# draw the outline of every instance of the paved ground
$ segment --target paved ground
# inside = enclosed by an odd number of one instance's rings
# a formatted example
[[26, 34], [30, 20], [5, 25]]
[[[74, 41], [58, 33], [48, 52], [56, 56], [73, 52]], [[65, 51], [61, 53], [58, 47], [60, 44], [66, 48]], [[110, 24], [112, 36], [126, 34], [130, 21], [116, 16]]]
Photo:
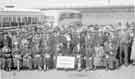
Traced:
[[135, 79], [135, 66], [124, 67], [124, 66], [120, 68], [120, 69], [112, 71], [98, 70], [91, 72], [87, 72], [81, 71], [83, 72], [69, 71], [67, 72], [63, 71], [59, 71], [53, 70], [45, 72], [41, 71], [24, 71], [18, 72], [14, 71], [10, 72], [1, 71], [1, 79]]

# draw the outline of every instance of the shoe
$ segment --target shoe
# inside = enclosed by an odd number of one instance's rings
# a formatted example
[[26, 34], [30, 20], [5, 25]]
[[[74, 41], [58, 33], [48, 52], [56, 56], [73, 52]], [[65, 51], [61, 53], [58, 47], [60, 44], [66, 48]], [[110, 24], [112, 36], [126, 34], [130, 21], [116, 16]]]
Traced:
[[132, 65], [135, 65], [135, 61], [133, 61]]
[[127, 66], [128, 68], [129, 64], [124, 64], [126, 68]]
[[108, 71], [110, 69], [106, 68], [105, 71]]
[[86, 72], [89, 71], [89, 68], [86, 68], [85, 70]]

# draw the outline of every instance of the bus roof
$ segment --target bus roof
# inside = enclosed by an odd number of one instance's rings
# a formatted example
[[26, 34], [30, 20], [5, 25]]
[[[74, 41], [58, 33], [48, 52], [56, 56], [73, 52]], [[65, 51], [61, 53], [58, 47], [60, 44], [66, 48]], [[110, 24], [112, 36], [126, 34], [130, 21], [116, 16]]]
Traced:
[[72, 13], [70, 12], [76, 13], [80, 13], [80, 11], [76, 10], [46, 10], [41, 12], [48, 13]]
[[40, 10], [36, 9], [26, 9], [14, 8], [4, 8], [4, 11], [15, 11], [28, 12], [40, 12]]
[[0, 15], [6, 15], [6, 16], [10, 15], [8, 16], [13, 15], [13, 16], [16, 15], [22, 16], [25, 15], [31, 16], [34, 15], [43, 15], [43, 14], [40, 10], [30, 9], [21, 9], [11, 8], [7, 8], [5, 9], [0, 11]]

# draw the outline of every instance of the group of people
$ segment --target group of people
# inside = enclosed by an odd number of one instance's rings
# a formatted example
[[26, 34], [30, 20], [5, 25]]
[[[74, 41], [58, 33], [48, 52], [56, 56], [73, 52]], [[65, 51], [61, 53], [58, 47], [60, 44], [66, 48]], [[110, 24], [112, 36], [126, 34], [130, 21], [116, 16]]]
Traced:
[[[134, 29], [135, 25], [134, 23], [130, 24], [124, 24], [118, 23], [120, 24], [116, 27], [117, 26], [111, 25], [95, 25], [85, 26], [79, 27], [71, 25], [51, 27], [45, 26], [47, 25], [31, 26], [27, 26], [17, 29], [4, 31], [0, 33], [0, 65], [1, 69], [8, 70], [16, 69], [18, 70], [27, 68], [28, 69], [36, 69], [43, 70], [54, 69], [56, 68], [57, 60], [57, 56], [71, 56], [75, 57], [75, 70], [84, 70], [84, 69], [88, 71], [91, 70], [95, 70], [98, 66], [102, 66], [106, 68], [107, 70], [110, 69], [116, 69], [120, 67], [122, 65], [128, 66], [130, 63], [135, 64], [135, 52], [134, 54], [135, 48], [135, 44]], [[119, 29], [118, 26], [119, 26], [121, 27]]]

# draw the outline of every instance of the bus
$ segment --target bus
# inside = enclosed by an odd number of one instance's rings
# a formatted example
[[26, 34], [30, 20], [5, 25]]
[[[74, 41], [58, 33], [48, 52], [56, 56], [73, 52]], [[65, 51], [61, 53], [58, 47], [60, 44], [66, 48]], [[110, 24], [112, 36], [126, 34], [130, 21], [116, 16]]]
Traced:
[[44, 21], [48, 24], [50, 24], [50, 26], [55, 26], [53, 27], [60, 26], [60, 27], [63, 26], [67, 25], [68, 26], [70, 25], [77, 26], [75, 25], [80, 26], [82, 25], [81, 17], [82, 18], [81, 12], [76, 10], [47, 10], [46, 11], [42, 11], [45, 15], [46, 17], [46, 21]]
[[45, 17], [43, 13], [39, 10], [27, 9], [17, 9], [11, 8], [7, 8], [0, 11], [0, 28], [14, 28], [15, 26], [15, 28], [19, 26], [23, 26], [27, 25], [28, 27], [28, 25], [37, 24], [43, 24], [45, 19]]

